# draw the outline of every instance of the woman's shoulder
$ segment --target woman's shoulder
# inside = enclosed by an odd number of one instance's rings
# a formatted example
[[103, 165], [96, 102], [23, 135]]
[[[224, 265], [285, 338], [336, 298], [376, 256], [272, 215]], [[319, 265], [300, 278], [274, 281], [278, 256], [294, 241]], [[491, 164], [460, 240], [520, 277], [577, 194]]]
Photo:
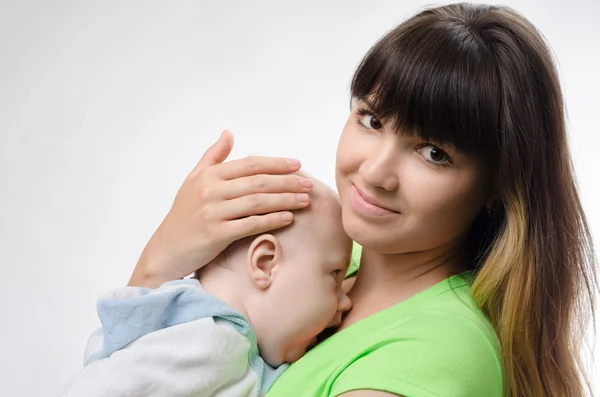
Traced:
[[425, 350], [431, 350], [431, 355], [448, 357], [453, 355], [456, 359], [469, 357], [470, 365], [479, 366], [485, 363], [478, 361], [484, 361], [493, 367], [500, 367], [502, 353], [500, 343], [496, 333], [492, 326], [484, 315], [466, 305], [444, 303], [444, 305], [428, 307], [422, 307], [422, 311], [409, 316], [400, 321], [388, 323], [390, 328], [381, 333], [381, 337], [386, 343], [379, 343], [380, 347], [386, 349], [400, 349], [412, 350], [416, 353]]
[[406, 328], [394, 336], [390, 333], [377, 342], [373, 341], [362, 349], [361, 354], [356, 355], [354, 360], [336, 379], [336, 387], [340, 393], [344, 391], [369, 388], [380, 389], [383, 384], [390, 391], [400, 395], [495, 396], [501, 396], [503, 388], [503, 371], [500, 352], [493, 341], [473, 322], [432, 313], [424, 313], [421, 317], [414, 318], [415, 326], [411, 328]]
[[359, 322], [354, 331], [346, 334], [348, 345], [354, 345], [354, 358], [336, 380], [338, 391], [360, 388], [375, 388], [379, 385], [387, 384], [387, 390], [402, 395], [501, 396], [503, 387], [503, 367], [501, 347], [495, 331], [487, 318], [474, 303], [470, 295], [470, 277], [464, 274], [451, 277], [422, 294], [375, 315], [361, 326]]
[[498, 337], [490, 321], [474, 302], [470, 294], [470, 284], [466, 281], [457, 281], [456, 276], [445, 281], [446, 287], [439, 285], [420, 296], [416, 296], [395, 306], [374, 315], [372, 329], [379, 328], [380, 332], [370, 334], [374, 337], [365, 339], [381, 348], [390, 349], [390, 345], [394, 348], [408, 348], [413, 345], [410, 349], [433, 349], [440, 354], [448, 355], [454, 352], [458, 358], [466, 354], [480, 357], [497, 358], [501, 357], [501, 349]]
[[471, 295], [472, 273], [466, 272], [448, 278], [417, 295], [381, 313], [382, 317], [379, 321], [388, 324], [381, 336], [393, 342], [397, 336], [402, 336], [408, 333], [415, 335], [414, 342], [426, 341], [428, 345], [447, 352], [456, 351], [471, 352], [480, 356], [488, 356], [501, 357], [501, 350], [500, 343], [495, 330], [488, 318], [475, 303]]
[[501, 348], [495, 335], [478, 316], [469, 316], [467, 310], [463, 313], [432, 308], [398, 321], [390, 322], [387, 327], [369, 337], [365, 337], [355, 351], [354, 358], [336, 380], [334, 395], [351, 390], [373, 388], [379, 390], [385, 384], [385, 390], [401, 395], [430, 396], [501, 396], [503, 391], [503, 369]]

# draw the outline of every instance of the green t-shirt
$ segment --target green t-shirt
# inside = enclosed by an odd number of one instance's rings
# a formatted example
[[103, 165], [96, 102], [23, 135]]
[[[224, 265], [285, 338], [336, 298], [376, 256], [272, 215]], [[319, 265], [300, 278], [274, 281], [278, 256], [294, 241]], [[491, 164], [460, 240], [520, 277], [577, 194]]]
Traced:
[[[266, 397], [310, 396], [315, 397], [336, 396], [353, 390], [368, 389], [380, 390], [408, 397], [494, 397], [503, 395], [503, 369], [501, 348], [495, 332], [487, 317], [477, 308], [470, 295], [470, 272], [453, 276], [398, 304], [368, 317], [335, 334], [314, 348], [287, 370], [275, 383]], [[360, 255], [360, 249], [354, 256], [348, 275], [356, 272]]]

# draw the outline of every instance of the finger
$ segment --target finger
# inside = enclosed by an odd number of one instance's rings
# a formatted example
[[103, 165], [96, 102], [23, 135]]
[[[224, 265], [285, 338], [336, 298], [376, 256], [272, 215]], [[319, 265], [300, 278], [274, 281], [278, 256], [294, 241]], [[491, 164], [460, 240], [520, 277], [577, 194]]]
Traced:
[[257, 215], [244, 218], [229, 222], [231, 228], [234, 232], [234, 239], [236, 240], [257, 234], [266, 232], [286, 226], [292, 223], [293, 219], [293, 213], [285, 211], [283, 212], [278, 212], [261, 215]]
[[310, 197], [305, 193], [280, 193], [274, 194], [264, 193], [259, 193], [230, 200], [226, 202], [219, 214], [222, 219], [231, 220], [255, 215], [259, 215], [288, 210], [289, 211], [304, 208], [309, 205]]
[[230, 161], [220, 165], [217, 172], [220, 177], [225, 180], [231, 180], [252, 175], [265, 174], [288, 174], [299, 170], [301, 166], [300, 161], [293, 159], [270, 157], [251, 156], [242, 159]]
[[311, 191], [314, 183], [309, 179], [295, 175], [276, 175], [260, 174], [236, 179], [224, 182], [219, 189], [221, 197], [227, 200], [238, 198], [249, 195], [259, 193], [305, 193]]
[[233, 135], [229, 130], [224, 130], [217, 141], [212, 146], [208, 148], [195, 167], [192, 172], [196, 173], [210, 166], [222, 163], [228, 156], [231, 152], [234, 142]]

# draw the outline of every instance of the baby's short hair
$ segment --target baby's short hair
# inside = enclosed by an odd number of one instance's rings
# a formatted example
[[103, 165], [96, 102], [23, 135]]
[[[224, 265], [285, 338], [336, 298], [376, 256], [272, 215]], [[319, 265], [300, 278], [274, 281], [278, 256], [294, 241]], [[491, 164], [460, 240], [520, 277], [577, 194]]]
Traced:
[[[294, 174], [296, 175], [313, 180], [313, 189], [308, 194], [310, 198], [310, 203], [308, 207], [301, 209], [292, 211], [294, 214], [294, 222], [288, 226], [268, 232], [279, 238], [284, 234], [292, 233], [294, 229], [305, 227], [304, 223], [308, 217], [317, 212], [320, 212], [323, 207], [327, 205], [341, 205], [336, 191], [323, 182], [301, 171], [299, 171]], [[216, 265], [223, 266], [228, 266], [230, 255], [238, 249], [249, 246], [255, 238], [264, 233], [260, 233], [237, 240], [231, 244], [208, 264], [205, 267]], [[194, 274], [198, 278], [201, 270]]]

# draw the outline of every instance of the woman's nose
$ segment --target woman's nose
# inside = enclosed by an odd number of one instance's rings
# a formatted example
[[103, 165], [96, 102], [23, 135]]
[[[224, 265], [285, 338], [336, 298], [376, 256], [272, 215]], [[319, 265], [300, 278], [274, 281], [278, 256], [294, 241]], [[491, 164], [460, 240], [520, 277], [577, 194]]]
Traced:
[[371, 186], [382, 188], [387, 191], [393, 191], [398, 189], [399, 185], [399, 181], [397, 169], [398, 154], [396, 148], [396, 144], [393, 140], [394, 136], [387, 139], [382, 139], [380, 145], [372, 149], [373, 150], [360, 167], [359, 171], [364, 181]]

